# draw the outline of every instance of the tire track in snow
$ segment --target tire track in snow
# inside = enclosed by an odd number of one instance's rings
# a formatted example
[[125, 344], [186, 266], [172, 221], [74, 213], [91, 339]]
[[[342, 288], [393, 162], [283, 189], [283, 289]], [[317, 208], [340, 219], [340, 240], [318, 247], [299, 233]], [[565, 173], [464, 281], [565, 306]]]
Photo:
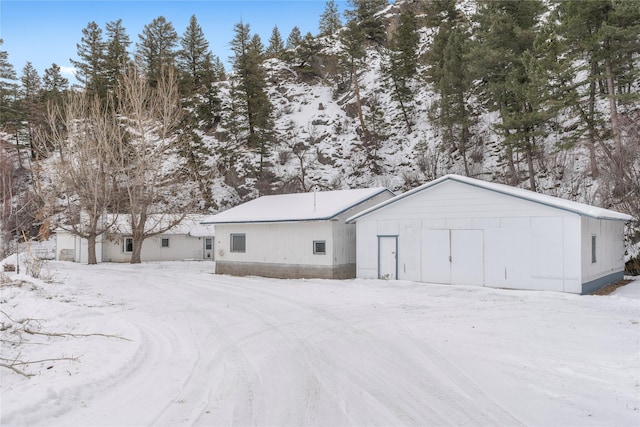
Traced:
[[[234, 278], [160, 268], [150, 272], [146, 265], [139, 271], [127, 267], [110, 266], [106, 274], [117, 273], [124, 278], [120, 286], [131, 286], [138, 305], [127, 313], [144, 334], [146, 352], [139, 368], [121, 383], [109, 388], [90, 408], [93, 414], [130, 406], [123, 414], [123, 425], [139, 424], [165, 426], [186, 425], [387, 425], [518, 424], [516, 420], [487, 397], [455, 364], [407, 331], [405, 324], [394, 324], [403, 318], [398, 301], [385, 301], [382, 307], [372, 306], [370, 290], [355, 286], [340, 286], [333, 282], [277, 282], [255, 278]], [[142, 303], [148, 293], [164, 295], [165, 306], [151, 307]], [[136, 397], [136, 408], [121, 396]], [[358, 300], [363, 293], [369, 300], [362, 303]], [[139, 389], [133, 393], [122, 391], [131, 387]]]

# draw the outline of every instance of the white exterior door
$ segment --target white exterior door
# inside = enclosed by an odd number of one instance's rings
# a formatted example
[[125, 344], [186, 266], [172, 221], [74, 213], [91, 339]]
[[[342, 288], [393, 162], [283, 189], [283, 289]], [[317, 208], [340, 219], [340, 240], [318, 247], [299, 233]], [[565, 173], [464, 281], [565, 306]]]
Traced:
[[483, 234], [483, 230], [451, 230], [451, 283], [459, 285], [473, 285], [484, 286], [484, 263]]
[[397, 279], [397, 236], [378, 236], [378, 243], [379, 254], [378, 263], [378, 278], [390, 280], [394, 280]]
[[450, 230], [431, 230], [427, 229], [422, 231], [422, 257], [421, 261], [422, 281], [432, 283], [443, 283], [447, 284], [451, 283], [450, 234]]
[[422, 231], [422, 257], [421, 261], [422, 281], [434, 283], [484, 286], [484, 242], [482, 230], [427, 230]]
[[214, 251], [213, 249], [214, 241], [212, 237], [205, 237], [204, 240], [203, 245], [204, 243], [203, 252], [203, 258], [207, 260], [213, 260], [214, 258]]

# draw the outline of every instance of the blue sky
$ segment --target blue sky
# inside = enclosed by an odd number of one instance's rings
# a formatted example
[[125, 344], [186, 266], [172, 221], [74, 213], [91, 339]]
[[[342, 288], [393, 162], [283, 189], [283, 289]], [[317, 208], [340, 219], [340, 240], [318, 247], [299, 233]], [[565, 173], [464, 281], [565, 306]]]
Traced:
[[[139, 41], [138, 36], [146, 25], [159, 16], [163, 16], [172, 23], [180, 37], [188, 25], [190, 17], [195, 14], [209, 42], [212, 52], [226, 63], [230, 55], [229, 44], [233, 37], [233, 26], [240, 21], [250, 24], [252, 33], [258, 33], [266, 47], [273, 28], [276, 24], [285, 40], [294, 26], [298, 25], [303, 35], [307, 32], [317, 35], [319, 18], [325, 8], [326, 0], [167, 0], [112, 0], [108, 1], [92, 0], [61, 1], [55, 0], [0, 0], [0, 37], [5, 41], [0, 49], [8, 52], [10, 61], [19, 77], [26, 62], [30, 61], [42, 76], [43, 71], [54, 63], [66, 70], [71, 68], [70, 58], [78, 59], [76, 44], [80, 42], [83, 29], [93, 20], [104, 30], [106, 23], [121, 18], [132, 43], [131, 50], [135, 50], [135, 43]], [[336, 0], [340, 13], [349, 7], [346, 0]]]

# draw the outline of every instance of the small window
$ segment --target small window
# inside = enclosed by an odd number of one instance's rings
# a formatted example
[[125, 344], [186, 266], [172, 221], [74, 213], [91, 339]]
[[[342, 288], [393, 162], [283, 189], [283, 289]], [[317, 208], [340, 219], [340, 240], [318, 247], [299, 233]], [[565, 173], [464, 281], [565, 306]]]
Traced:
[[596, 263], [597, 261], [597, 255], [596, 257], [597, 250], [596, 237], [597, 236], [593, 235], [591, 237], [591, 261], [592, 263]]
[[230, 244], [231, 246], [230, 251], [233, 252], [239, 252], [244, 253], [246, 250], [246, 239], [245, 234], [231, 234], [230, 237]]
[[205, 238], [205, 250], [211, 250], [212, 248], [212, 238]]
[[166, 248], [170, 247], [169, 246], [169, 238], [162, 238], [161, 241], [161, 247]]
[[133, 238], [131, 237], [125, 237], [123, 243], [123, 250], [125, 253], [129, 253], [133, 252]]
[[324, 241], [314, 241], [313, 244], [313, 253], [316, 254], [322, 254], [322, 255], [326, 254], [326, 242]]

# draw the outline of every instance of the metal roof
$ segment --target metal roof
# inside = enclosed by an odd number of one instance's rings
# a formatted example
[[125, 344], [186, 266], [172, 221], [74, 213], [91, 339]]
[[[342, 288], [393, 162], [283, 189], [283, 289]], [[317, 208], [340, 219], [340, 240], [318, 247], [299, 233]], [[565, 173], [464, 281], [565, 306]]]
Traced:
[[375, 187], [375, 188], [325, 191], [263, 196], [222, 212], [205, 218], [201, 223], [205, 224], [254, 223], [330, 220], [358, 205], [386, 192], [393, 196], [392, 192], [383, 187]]
[[575, 213], [579, 215], [600, 219], [630, 221], [634, 219], [632, 216], [622, 213], [556, 197], [502, 184], [488, 182], [463, 176], [453, 174], [449, 174], [404, 193], [361, 212], [347, 219], [347, 223], [353, 222], [378, 210], [415, 194], [426, 190], [447, 181], [454, 181], [495, 192], [555, 208]]

